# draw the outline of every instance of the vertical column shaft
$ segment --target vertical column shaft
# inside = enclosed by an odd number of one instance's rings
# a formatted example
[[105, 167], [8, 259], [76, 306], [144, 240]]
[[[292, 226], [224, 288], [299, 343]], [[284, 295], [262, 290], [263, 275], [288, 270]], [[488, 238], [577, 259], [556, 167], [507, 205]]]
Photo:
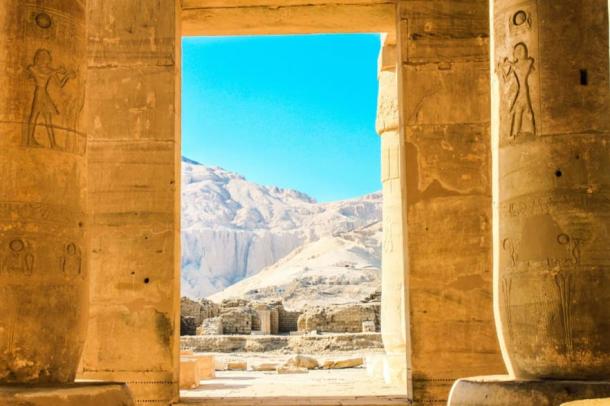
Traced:
[[86, 178], [84, 113], [86, 66], [85, 12], [83, 2], [64, 2], [60, 1], [30, 2], [7, 0], [0, 2], [0, 290], [0, 382], [39, 383], [72, 381], [75, 376], [86, 332], [88, 301], [85, 226]]
[[608, 41], [608, 0], [570, 0], [549, 2], [532, 0], [495, 0], [494, 5], [494, 135], [497, 151], [497, 217], [499, 224], [495, 245], [498, 256], [495, 273], [496, 314], [506, 362], [517, 378], [539, 378], [572, 379], [607, 378], [610, 374], [610, 108]]
[[404, 190], [401, 174], [401, 145], [400, 141], [397, 80], [397, 57], [395, 36], [384, 35], [379, 60], [379, 90], [377, 120], [377, 131], [381, 137], [381, 157], [383, 193], [383, 231], [381, 327], [384, 346], [386, 354], [384, 372], [386, 382], [403, 386], [407, 391], [408, 377], [408, 359], [406, 295], [406, 263], [404, 247], [404, 224], [405, 218], [403, 210]]

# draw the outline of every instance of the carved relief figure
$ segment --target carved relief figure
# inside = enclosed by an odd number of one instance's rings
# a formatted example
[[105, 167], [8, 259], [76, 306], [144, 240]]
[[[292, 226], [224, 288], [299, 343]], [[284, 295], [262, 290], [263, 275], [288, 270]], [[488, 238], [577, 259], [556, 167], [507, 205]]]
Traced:
[[511, 264], [513, 268], [517, 265], [518, 255], [518, 251], [517, 253], [518, 247], [518, 243], [509, 238], [505, 238], [502, 243], [502, 246], [503, 250], [507, 251], [511, 260]]
[[35, 83], [35, 89], [29, 118], [26, 145], [29, 146], [43, 146], [35, 140], [35, 131], [40, 117], [42, 119], [48, 135], [49, 143], [51, 148], [57, 148], [53, 124], [53, 115], [60, 114], [48, 91], [49, 84], [53, 81], [62, 89], [70, 78], [76, 78], [76, 72], [71, 70], [67, 70], [62, 66], [55, 68], [51, 67], [52, 59], [50, 51], [43, 49], [38, 49], [34, 56], [32, 65], [28, 66], [27, 70], [31, 78]]
[[8, 252], [3, 259], [2, 270], [9, 273], [21, 273], [29, 275], [33, 272], [34, 262], [34, 256], [27, 248], [23, 240], [19, 239], [13, 239], [8, 244]]
[[66, 244], [64, 255], [60, 259], [60, 267], [62, 271], [67, 275], [73, 276], [81, 274], [81, 259], [82, 257], [81, 252], [77, 245], [73, 243]]
[[529, 56], [527, 46], [521, 42], [515, 45], [513, 52], [513, 61], [505, 58], [500, 65], [500, 69], [504, 82], [512, 84], [511, 88], [514, 89], [509, 101], [510, 125], [510, 129], [509, 138], [513, 139], [522, 134], [535, 134], [535, 119], [531, 102], [530, 90], [528, 82], [529, 77], [534, 68], [534, 59]]

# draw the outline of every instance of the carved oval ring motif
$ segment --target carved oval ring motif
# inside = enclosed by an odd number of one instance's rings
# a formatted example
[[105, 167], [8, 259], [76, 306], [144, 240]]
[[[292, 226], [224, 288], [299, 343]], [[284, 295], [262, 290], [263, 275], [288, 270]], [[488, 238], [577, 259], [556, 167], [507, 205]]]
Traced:
[[515, 26], [519, 26], [523, 24], [527, 21], [527, 14], [522, 10], [518, 10], [513, 16], [512, 21]]
[[51, 18], [48, 14], [44, 13], [40, 13], [35, 17], [35, 21], [38, 26], [44, 29], [45, 29], [49, 28], [52, 24], [52, 22]]

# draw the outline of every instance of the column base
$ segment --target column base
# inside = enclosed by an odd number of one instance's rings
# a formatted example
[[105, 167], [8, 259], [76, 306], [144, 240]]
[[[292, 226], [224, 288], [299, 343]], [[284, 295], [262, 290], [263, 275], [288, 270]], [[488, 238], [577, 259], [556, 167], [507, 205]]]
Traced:
[[77, 382], [72, 384], [54, 385], [0, 385], [0, 405], [7, 406], [99, 406], [131, 406], [135, 405], [127, 385], [123, 383], [101, 382]]
[[601, 398], [610, 396], [610, 381], [571, 381], [549, 380], [515, 380], [508, 376], [482, 376], [460, 379], [454, 383], [449, 396], [448, 406], [512, 406], [516, 405], [523, 406], [559, 406], [565, 402], [584, 399]]

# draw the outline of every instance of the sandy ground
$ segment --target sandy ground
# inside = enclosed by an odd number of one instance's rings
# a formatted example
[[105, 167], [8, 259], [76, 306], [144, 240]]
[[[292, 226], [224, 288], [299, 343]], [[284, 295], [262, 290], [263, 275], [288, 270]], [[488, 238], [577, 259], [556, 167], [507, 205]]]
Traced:
[[382, 379], [372, 379], [367, 373], [365, 367], [339, 370], [312, 370], [305, 374], [278, 375], [274, 372], [232, 371], [218, 371], [215, 379], [201, 381], [201, 385], [198, 389], [181, 391], [181, 398], [208, 397], [267, 397], [300, 396], [304, 397], [319, 396], [369, 396], [398, 395], [403, 394], [404, 389], [385, 384]]
[[[404, 388], [386, 385], [381, 377], [370, 377], [365, 367], [347, 369], [321, 370], [311, 370], [307, 373], [299, 374], [278, 374], [274, 372], [240, 371], [216, 371], [216, 378], [201, 381], [201, 386], [197, 389], [181, 391], [181, 398], [214, 397], [214, 398], [269, 397], [301, 396], [305, 397], [316, 396], [370, 396], [399, 395], [404, 394]], [[276, 363], [283, 364], [292, 355], [272, 353], [218, 353], [214, 354], [221, 363], [231, 361], [247, 361], [249, 367], [254, 364], [267, 363]], [[320, 355], [308, 354], [315, 358], [321, 363], [325, 360], [337, 360], [356, 357], [379, 356], [383, 352], [375, 351], [353, 351]]]

